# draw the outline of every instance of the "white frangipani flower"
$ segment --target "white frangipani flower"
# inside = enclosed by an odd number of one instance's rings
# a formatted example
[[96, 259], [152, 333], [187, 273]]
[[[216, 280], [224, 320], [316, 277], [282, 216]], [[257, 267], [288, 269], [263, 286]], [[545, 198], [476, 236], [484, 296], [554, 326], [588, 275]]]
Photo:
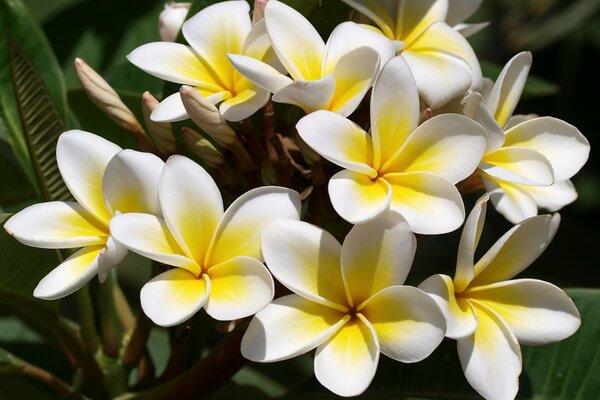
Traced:
[[474, 389], [488, 400], [513, 399], [517, 394], [522, 363], [519, 343], [537, 345], [559, 341], [572, 335], [579, 327], [581, 322], [579, 314], [572, 300], [559, 288], [549, 283], [534, 279], [510, 279], [524, 270], [539, 257], [554, 237], [560, 221], [559, 214], [532, 217], [515, 226], [499, 239], [478, 262], [474, 263], [474, 254], [483, 229], [488, 195], [478, 201], [468, 218], [462, 234], [454, 279], [444, 275], [433, 275], [418, 287], [431, 295], [443, 312], [447, 321], [447, 336], [458, 340], [458, 353], [465, 376]]
[[246, 358], [260, 362], [270, 362], [292, 358], [316, 348], [314, 367], [316, 377], [324, 386], [338, 395], [353, 396], [360, 394], [368, 387], [376, 372], [380, 352], [395, 360], [406, 363], [417, 362], [429, 356], [442, 340], [445, 329], [444, 319], [434, 301], [417, 288], [402, 285], [410, 269], [416, 248], [416, 240], [404, 218], [395, 212], [388, 212], [372, 222], [355, 226], [341, 244], [329, 233], [315, 226], [299, 221], [276, 221], [265, 228], [262, 239], [262, 249], [267, 264], [274, 277], [294, 293], [277, 299], [256, 314], [242, 340], [241, 351]]
[[486, 129], [488, 137], [488, 145], [479, 168], [485, 186], [496, 209], [510, 221], [516, 223], [538, 214], [539, 206], [554, 212], [577, 199], [577, 193], [569, 179], [577, 173], [588, 160], [590, 148], [589, 143], [577, 128], [561, 120], [550, 117], [540, 117], [512, 116], [523, 91], [532, 60], [531, 52], [522, 52], [513, 57], [504, 68], [492, 88], [481, 95], [477, 93], [470, 93], [463, 101], [465, 114], [482, 124]]
[[302, 118], [297, 125], [298, 133], [304, 141], [323, 157], [345, 169], [333, 176], [329, 183], [329, 194], [334, 208], [343, 218], [352, 223], [361, 223], [371, 220], [390, 208], [402, 214], [416, 233], [437, 234], [456, 230], [464, 221], [464, 208], [460, 194], [454, 185], [471, 174], [476, 168], [486, 147], [485, 131], [480, 125], [459, 114], [446, 114], [434, 117], [419, 126], [419, 100], [415, 81], [405, 60], [396, 56], [384, 68], [377, 79], [372, 92], [371, 103], [371, 134], [367, 133], [351, 121], [332, 112], [318, 111]]
[[124, 258], [128, 251], [114, 240], [109, 229], [109, 222], [116, 215], [132, 212], [141, 212], [161, 215], [158, 200], [158, 187], [164, 163], [156, 156], [131, 150], [122, 150], [119, 146], [88, 132], [72, 130], [64, 133], [59, 137], [56, 152], [57, 163], [64, 181], [77, 202], [56, 201], [37, 204], [30, 206], [11, 217], [4, 225], [5, 229], [19, 241], [30, 246], [51, 249], [82, 248], [73, 254], [41, 280], [34, 292], [35, 297], [51, 300], [61, 298], [76, 291], [98, 274], [101, 281], [105, 280], [110, 270]]
[[467, 19], [480, 7], [482, 0], [448, 0], [448, 11], [446, 19], [446, 23], [462, 34], [464, 37], [468, 37], [480, 31], [489, 25], [489, 22], [477, 23], [472, 24], [463, 22]]
[[218, 320], [234, 320], [252, 315], [272, 300], [274, 291], [272, 277], [261, 261], [260, 237], [263, 227], [270, 222], [281, 219], [299, 220], [300, 204], [299, 194], [289, 189], [278, 187], [263, 187], [252, 190], [239, 197], [225, 212], [218, 187], [208, 173], [201, 167], [188, 158], [175, 155], [167, 160], [160, 183], [159, 199], [164, 219], [154, 215], [138, 213], [126, 214], [113, 218], [110, 227], [115, 239], [131, 250], [153, 260], [176, 267], [159, 275], [147, 283], [141, 290], [141, 305], [145, 313], [157, 324], [163, 326], [172, 326], [187, 320], [203, 307], [209, 315]]
[[438, 108], [457, 96], [466, 92], [468, 88], [480, 89], [482, 82], [482, 75], [478, 60], [473, 50], [464, 37], [445, 22], [448, 14], [448, 0], [342, 0], [372, 20], [380, 28], [380, 33], [395, 43], [397, 54], [405, 58], [415, 78], [420, 95], [431, 108]]
[[[226, 55], [227, 53], [242, 54], [261, 60], [271, 59], [270, 44], [266, 35], [264, 23], [260, 22], [252, 27], [249, 13], [250, 9], [247, 1], [237, 0], [217, 3], [203, 9], [184, 23], [182, 30], [185, 38], [191, 47], [176, 43], [160, 42], [148, 43], [137, 48], [127, 56], [128, 60], [141, 69], [159, 78], [184, 85], [190, 85], [214, 104], [220, 104], [219, 109], [224, 118], [229, 121], [239, 121], [252, 115], [267, 102], [270, 94], [241, 75], [233, 68]], [[152, 113], [152, 119], [160, 122], [182, 120], [188, 118], [179, 93], [175, 93], [162, 101]]]
[[159, 34], [162, 41], [169, 42], [174, 42], [176, 39], [188, 13], [192, 3], [186, 2], [169, 2], [164, 4], [164, 9], [159, 16]]
[[395, 51], [393, 45], [376, 33], [352, 22], [346, 22], [335, 27], [326, 45], [316, 30], [304, 16], [292, 8], [277, 0], [271, 0], [266, 3], [264, 20], [268, 36], [279, 59], [291, 77], [287, 77], [269, 65], [254, 58], [242, 55], [228, 54], [233, 66], [250, 80], [273, 93], [273, 101], [297, 105], [308, 113], [318, 110], [329, 110], [345, 116], [351, 115], [365, 95], [383, 64], [393, 57]]

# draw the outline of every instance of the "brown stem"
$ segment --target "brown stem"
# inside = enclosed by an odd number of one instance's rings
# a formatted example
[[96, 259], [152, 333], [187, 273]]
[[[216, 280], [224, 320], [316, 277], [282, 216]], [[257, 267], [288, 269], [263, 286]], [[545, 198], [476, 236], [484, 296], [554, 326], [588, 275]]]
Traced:
[[51, 389], [55, 394], [61, 398], [64, 397], [73, 392], [72, 388], [62, 380], [46, 370], [21, 360], [21, 366], [17, 372], [23, 375], [33, 379], [41, 383]]
[[266, 159], [267, 155], [257, 136], [255, 128], [250, 120], [251, 119], [244, 119], [241, 124], [241, 132], [244, 137], [252, 155], [257, 165], [261, 165], [263, 160]]
[[136, 320], [132, 331], [126, 344], [123, 352], [121, 358], [123, 366], [128, 369], [133, 369], [139, 364], [146, 351], [146, 345], [153, 325], [149, 318], [142, 312], [138, 316]]
[[263, 120], [264, 138], [269, 159], [272, 161], [276, 161], [278, 158], [278, 153], [274, 145], [273, 140], [275, 136], [275, 124], [273, 104], [270, 100], [264, 108]]
[[136, 321], [130, 306], [117, 280], [116, 282], [115, 280], [113, 293], [116, 310], [119, 320], [124, 330], [132, 329]]

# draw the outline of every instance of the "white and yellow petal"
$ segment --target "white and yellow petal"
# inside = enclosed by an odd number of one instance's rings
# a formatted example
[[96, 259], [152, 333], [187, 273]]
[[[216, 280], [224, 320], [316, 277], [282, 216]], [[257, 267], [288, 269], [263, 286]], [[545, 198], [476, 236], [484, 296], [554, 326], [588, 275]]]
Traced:
[[317, 347], [333, 335], [348, 319], [344, 313], [329, 307], [313, 302], [295, 294], [291, 294], [275, 300], [255, 315], [242, 339], [241, 348], [242, 355], [251, 361], [270, 362], [284, 360], [303, 354]]
[[444, 316], [434, 301], [424, 292], [416, 288], [408, 286], [392, 286], [382, 290], [368, 300], [360, 311], [372, 325], [377, 335], [382, 353], [395, 360], [406, 363], [418, 362], [429, 356], [443, 340], [446, 329], [446, 324]]
[[224, 100], [219, 106], [219, 110], [224, 119], [228, 121], [237, 122], [249, 117], [255, 113], [267, 103], [270, 97], [270, 93], [265, 89], [250, 83], [247, 79], [243, 78], [236, 84], [236, 95], [229, 99]]
[[263, 229], [271, 222], [279, 220], [299, 220], [300, 212], [300, 198], [297, 192], [283, 187], [270, 186], [253, 189], [247, 192], [234, 201], [224, 214], [216, 229], [208, 252], [205, 259], [205, 265], [209, 268], [238, 256], [246, 256], [261, 260], [263, 259], [261, 251], [261, 237]]
[[197, 277], [185, 269], [176, 268], [158, 275], [143, 286], [140, 293], [141, 306], [145, 314], [157, 325], [167, 327], [176, 325], [187, 320], [200, 310], [207, 300], [210, 293], [210, 280], [207, 276]]
[[425, 172], [416, 173], [398, 173], [388, 174], [383, 177], [390, 185], [392, 189], [392, 195], [390, 208], [398, 212], [405, 217], [414, 232], [424, 234], [438, 234], [450, 232], [458, 228], [464, 220], [465, 214], [462, 198], [455, 186], [437, 175]]
[[477, 328], [478, 324], [477, 316], [473, 308], [466, 298], [457, 298], [456, 293], [456, 289], [450, 277], [445, 275], [434, 275], [422, 282], [418, 287], [429, 295], [436, 303], [439, 308], [442, 312], [446, 321], [446, 331], [445, 335], [450, 338], [459, 339], [472, 335]]
[[540, 187], [521, 185], [515, 185], [519, 190], [527, 194], [535, 203], [539, 207], [547, 210], [553, 212], [557, 211], [576, 200], [578, 195], [573, 183], [569, 180], [561, 182], [557, 182], [550, 186], [544, 187]]
[[463, 110], [464, 115], [481, 124], [485, 128], [487, 139], [486, 153], [492, 152], [498, 150], [503, 146], [505, 139], [505, 134], [488, 109], [481, 94], [476, 92], [471, 92], [463, 99], [461, 103], [464, 107]]
[[374, 177], [378, 173], [371, 167], [373, 159], [373, 151], [371, 137], [355, 123], [333, 112], [321, 110], [312, 113], [300, 119], [296, 126], [299, 135], [309, 146], [323, 157], [344, 168]]
[[342, 246], [341, 266], [344, 283], [352, 306], [357, 307], [373, 295], [386, 287], [403, 284], [410, 270], [416, 249], [416, 239], [405, 219], [398, 212], [390, 211], [369, 222], [354, 226], [346, 237]]
[[518, 380], [522, 367], [520, 347], [515, 337], [506, 324], [498, 315], [488, 308], [480, 304], [475, 307], [479, 320], [478, 328], [473, 335], [458, 341], [458, 353], [465, 376], [473, 388], [481, 395], [487, 399], [493, 400], [514, 399], [518, 391]]
[[164, 166], [164, 162], [158, 157], [152, 154], [129, 150], [123, 150], [113, 157], [106, 168], [102, 183], [102, 189], [107, 205], [113, 214], [117, 212], [122, 213], [134, 212], [145, 213], [161, 216], [158, 194], [159, 186]]
[[317, 348], [314, 365], [316, 378], [324, 387], [341, 396], [356, 396], [365, 391], [374, 377], [378, 364], [380, 351], [376, 333], [370, 323], [362, 315], [358, 315], [343, 326], [328, 340]]
[[334, 74], [330, 74], [320, 79], [307, 81], [303, 80], [298, 80], [284, 87], [272, 95], [272, 100], [276, 102], [296, 105], [303, 109], [306, 113], [310, 113], [314, 111], [328, 109], [330, 102], [334, 95], [336, 82]]
[[20, 242], [29, 246], [52, 249], [69, 248], [96, 245], [104, 245], [109, 234], [108, 227], [99, 221], [76, 202], [60, 202], [56, 201], [32, 205], [12, 216], [4, 225], [5, 230]]
[[448, 0], [448, 14], [446, 18], [447, 23], [451, 26], [453, 26], [465, 21], [468, 18], [481, 6], [482, 0]]
[[521, 185], [492, 178], [492, 177], [483, 175], [482, 179], [491, 201], [498, 212], [505, 216], [511, 223], [516, 224], [526, 219], [538, 215], [538, 206], [531, 196], [521, 189], [525, 187], [543, 189], [550, 187], [538, 187], [526, 185]]
[[98, 275], [100, 283], [104, 283], [108, 279], [111, 270], [115, 267], [125, 258], [128, 253], [128, 249], [111, 236], [109, 236], [104, 248], [101, 252], [98, 258]]
[[151, 113], [151, 120], [158, 122], [172, 122], [181, 121], [189, 118], [181, 97], [180, 93], [178, 92], [167, 97], [160, 102]]
[[364, 223], [374, 219], [389, 209], [392, 196], [392, 191], [389, 183], [383, 178], [373, 179], [368, 175], [348, 170], [342, 170], [334, 175], [330, 180], [328, 186], [329, 197], [336, 212], [344, 219], [352, 224]]
[[502, 148], [484, 156], [479, 167], [484, 173], [495, 178], [506, 182], [536, 186], [548, 186], [554, 183], [555, 178], [552, 166], [548, 159], [538, 151], [523, 147], [510, 146]]
[[111, 236], [127, 248], [143, 256], [165, 264], [186, 269], [197, 276], [201, 274], [201, 267], [194, 259], [188, 258], [169, 230], [168, 226], [163, 219], [149, 214], [133, 213], [118, 215], [112, 219], [110, 224]]
[[479, 124], [464, 116], [456, 114], [445, 114], [431, 118], [422, 124], [409, 136], [404, 145], [393, 158], [388, 161], [382, 168], [384, 172], [429, 172], [444, 178], [451, 183], [456, 183], [468, 177], [478, 166], [486, 148], [486, 132]]
[[292, 83], [293, 80], [284, 75], [268, 64], [252, 57], [243, 55], [227, 54], [228, 58], [235, 68], [245, 77], [257, 85], [273, 93], [275, 93]]
[[226, 321], [244, 318], [254, 314], [263, 308], [274, 298], [274, 282], [266, 267], [258, 260], [248, 257], [240, 256], [211, 267], [207, 273], [210, 278], [211, 288], [209, 299], [205, 306], [207, 313], [216, 320]]
[[82, 287], [94, 277], [98, 271], [98, 258], [104, 247], [103, 245], [85, 247], [74, 253], [42, 279], [34, 290], [33, 295], [38, 298], [49, 300], [59, 299], [73, 293]]
[[58, 139], [56, 153], [57, 163], [64, 181], [74, 198], [89, 212], [102, 222], [107, 224], [112, 214], [107, 210], [102, 190], [102, 178], [108, 164], [113, 157], [122, 149], [118, 146], [101, 137], [85, 131], [72, 130], [63, 133]]
[[271, 222], [264, 230], [262, 237], [262, 249], [267, 266], [275, 278], [294, 293], [311, 300], [346, 312], [347, 299], [342, 279], [340, 262], [341, 252], [341, 245], [331, 234], [316, 226], [300, 221], [284, 221]]
[[568, 295], [559, 288], [549, 283], [533, 279], [520, 279], [496, 283], [487, 286], [472, 288], [467, 295], [473, 299], [493, 310], [502, 318], [521, 344], [538, 345], [560, 341], [572, 335], [579, 327], [581, 323], [580, 316], [575, 305]]
[[397, 7], [396, 5], [398, 2], [386, 0], [383, 1], [379, 0], [341, 0], [369, 18], [381, 29], [384, 35], [390, 39], [395, 39], [395, 30], [396, 22], [395, 20]]
[[159, 194], [161, 206], [166, 224], [186, 256], [196, 261], [202, 266], [216, 228], [223, 215], [223, 204], [221, 195], [216, 184], [210, 175], [200, 166], [186, 157], [176, 155], [169, 158], [165, 165], [161, 181]]

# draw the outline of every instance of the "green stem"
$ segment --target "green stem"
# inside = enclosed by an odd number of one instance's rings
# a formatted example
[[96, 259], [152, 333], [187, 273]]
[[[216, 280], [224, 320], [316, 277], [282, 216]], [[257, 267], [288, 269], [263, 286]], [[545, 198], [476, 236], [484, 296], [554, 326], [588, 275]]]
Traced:
[[126, 344], [121, 358], [123, 366], [128, 369], [132, 369], [137, 366], [144, 355], [146, 350], [146, 345], [153, 325], [149, 318], [144, 313], [140, 313], [137, 318], [130, 336]]
[[96, 334], [97, 331], [95, 321], [95, 317], [88, 285], [85, 285], [76, 292], [76, 296], [75, 298], [77, 310], [77, 316], [80, 327], [81, 335], [84, 344], [86, 348], [91, 354], [95, 354], [98, 349], [98, 338]]
[[111, 274], [105, 283], [100, 285], [99, 292], [99, 309], [101, 325], [103, 345], [103, 350], [105, 355], [111, 358], [117, 358], [119, 354], [120, 339], [122, 331], [121, 332], [114, 300], [114, 274]]

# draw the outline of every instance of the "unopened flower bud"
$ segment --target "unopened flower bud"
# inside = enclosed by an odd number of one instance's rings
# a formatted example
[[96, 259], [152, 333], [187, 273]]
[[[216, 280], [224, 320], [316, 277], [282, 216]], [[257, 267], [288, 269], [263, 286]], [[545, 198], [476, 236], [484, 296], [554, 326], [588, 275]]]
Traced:
[[254, 25], [259, 21], [264, 18], [264, 10], [268, 0], [255, 0], [254, 5], [253, 12], [252, 25]]
[[163, 41], [174, 42], [177, 38], [191, 5], [189, 2], [182, 3], [172, 2], [164, 4], [164, 9], [159, 16], [159, 35]]
[[176, 153], [176, 142], [171, 127], [170, 123], [151, 121], [150, 115], [159, 103], [149, 92], [145, 92], [142, 97], [142, 110], [146, 129], [160, 151], [166, 155], [171, 155]]
[[200, 134], [192, 129], [187, 127], [182, 127], [182, 133], [183, 139], [189, 149], [191, 150], [210, 167], [215, 168], [224, 163], [224, 158], [220, 151], [214, 147], [214, 145]]

